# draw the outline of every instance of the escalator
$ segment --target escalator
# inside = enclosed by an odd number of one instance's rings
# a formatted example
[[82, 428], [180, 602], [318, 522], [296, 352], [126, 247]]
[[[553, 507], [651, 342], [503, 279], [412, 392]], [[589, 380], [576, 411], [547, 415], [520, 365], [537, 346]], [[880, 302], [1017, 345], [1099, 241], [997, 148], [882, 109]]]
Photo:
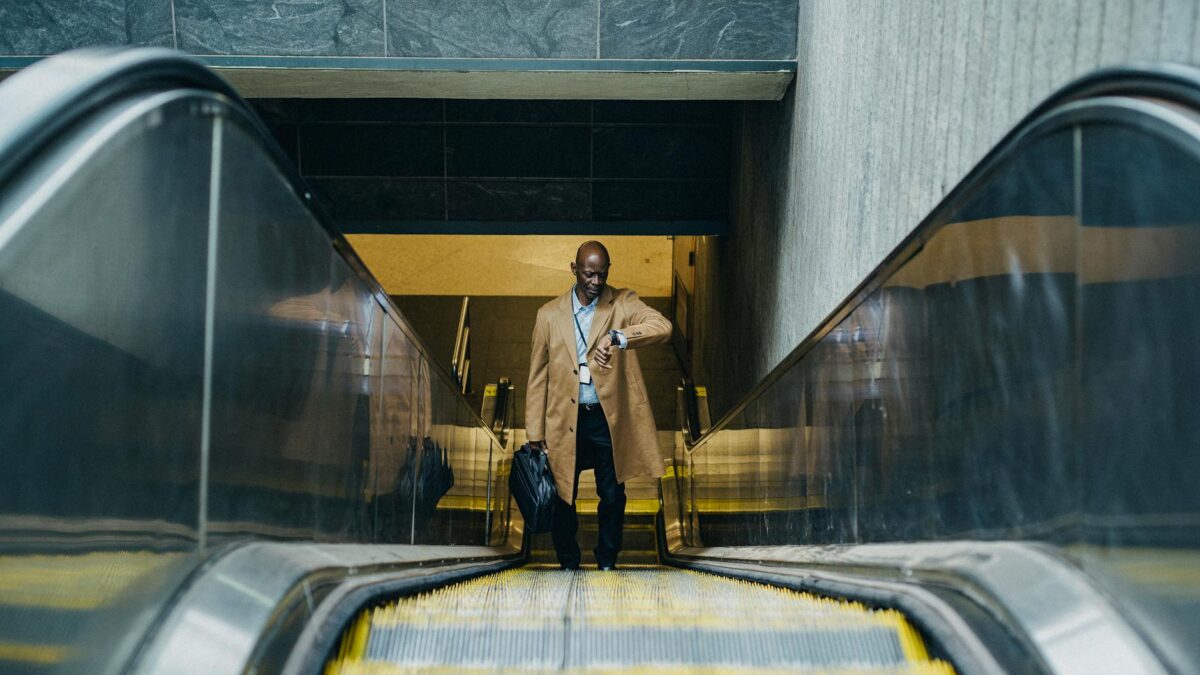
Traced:
[[23, 71], [0, 87], [0, 452], [0, 670], [18, 672], [152, 673], [625, 672], [1194, 672], [1200, 663], [1192, 635], [1197, 624], [1200, 416], [1193, 412], [1200, 367], [1190, 340], [1200, 323], [1200, 75], [1167, 66], [1104, 71], [1067, 86], [1020, 123], [856, 291], [733, 411], [712, 425], [690, 413], [659, 487], [653, 564], [568, 573], [532, 565], [530, 539], [506, 492], [507, 448], [479, 417], [312, 198], [304, 183], [236, 92], [191, 59], [172, 52], [143, 50], [65, 54]]
[[740, 669], [759, 671], [827, 670], [836, 672], [949, 674], [954, 671], [944, 662], [930, 658], [918, 633], [901, 615], [763, 585], [693, 572], [652, 568], [593, 573], [523, 568], [464, 582], [367, 610], [357, 617], [325, 672], [347, 674], [444, 668], [448, 672], [515, 670], [522, 672], [689, 672]]

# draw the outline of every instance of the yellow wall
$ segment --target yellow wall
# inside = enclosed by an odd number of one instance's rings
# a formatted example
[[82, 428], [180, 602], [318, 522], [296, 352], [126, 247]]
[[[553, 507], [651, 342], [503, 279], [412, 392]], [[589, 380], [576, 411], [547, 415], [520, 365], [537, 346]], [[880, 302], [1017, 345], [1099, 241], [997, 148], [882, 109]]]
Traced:
[[533, 235], [348, 235], [347, 239], [390, 295], [554, 296], [565, 292], [574, 281], [569, 266], [579, 245], [592, 237], [601, 240], [609, 250], [612, 261], [609, 282], [612, 286], [630, 288], [646, 297], [666, 297], [671, 293], [671, 239], [664, 236], [626, 236], [596, 237], [584, 235], [549, 236]]

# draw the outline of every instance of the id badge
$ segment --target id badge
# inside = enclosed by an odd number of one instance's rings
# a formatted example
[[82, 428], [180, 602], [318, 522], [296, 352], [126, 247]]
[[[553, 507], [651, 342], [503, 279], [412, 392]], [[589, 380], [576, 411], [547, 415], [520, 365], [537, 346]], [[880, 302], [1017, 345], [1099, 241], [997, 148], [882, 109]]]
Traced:
[[590, 371], [586, 364], [579, 364], [579, 382], [582, 384], [591, 384], [592, 381]]

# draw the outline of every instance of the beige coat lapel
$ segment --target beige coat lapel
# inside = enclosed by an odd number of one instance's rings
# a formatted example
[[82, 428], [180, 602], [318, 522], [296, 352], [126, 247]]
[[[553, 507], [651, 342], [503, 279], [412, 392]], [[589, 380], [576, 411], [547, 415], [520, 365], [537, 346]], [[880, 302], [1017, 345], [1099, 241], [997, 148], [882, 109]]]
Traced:
[[553, 322], [559, 335], [567, 349], [571, 359], [574, 363], [576, 352], [575, 328], [573, 314], [573, 308], [571, 296], [573, 289], [560, 297], [557, 306], [558, 315]]
[[596, 344], [600, 335], [607, 333], [607, 327], [611, 322], [613, 311], [614, 294], [611, 288], [606, 285], [599, 298], [589, 333], [587, 350], [589, 354]]

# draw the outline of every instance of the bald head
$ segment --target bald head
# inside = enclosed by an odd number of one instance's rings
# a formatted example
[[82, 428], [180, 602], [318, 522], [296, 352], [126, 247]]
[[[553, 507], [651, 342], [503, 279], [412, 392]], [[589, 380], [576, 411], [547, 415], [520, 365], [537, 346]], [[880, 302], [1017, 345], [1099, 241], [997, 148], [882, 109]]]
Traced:
[[610, 259], [609, 254], [605, 246], [598, 241], [592, 240], [583, 243], [578, 249], [575, 261], [576, 266], [582, 265], [586, 258], [592, 255], [599, 255], [606, 266], [610, 264]]
[[589, 241], [582, 244], [578, 249], [575, 261], [571, 263], [571, 269], [576, 278], [576, 295], [580, 302], [585, 305], [589, 304], [599, 296], [605, 287], [610, 266], [610, 258], [607, 249], [599, 241]]

